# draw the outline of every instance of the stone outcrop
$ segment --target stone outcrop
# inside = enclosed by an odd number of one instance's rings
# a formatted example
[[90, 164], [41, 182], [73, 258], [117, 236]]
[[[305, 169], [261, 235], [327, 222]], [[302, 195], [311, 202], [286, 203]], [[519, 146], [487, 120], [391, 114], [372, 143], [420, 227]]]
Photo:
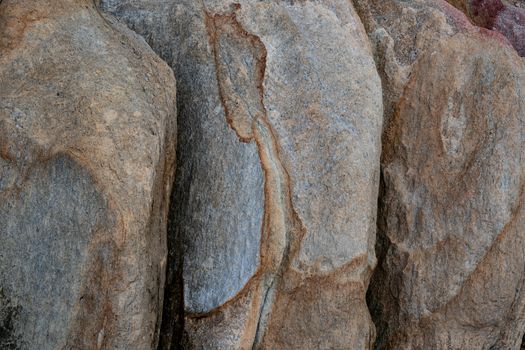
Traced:
[[525, 350], [525, 52], [525, 0], [0, 0], [0, 349], [476, 349]]
[[524, 291], [525, 251], [524, 210], [525, 162], [523, 145], [524, 119], [523, 90], [525, 67], [523, 61], [502, 35], [473, 26], [459, 11], [440, 1], [394, 1], [361, 2], [359, 7], [375, 46], [376, 57], [383, 82], [387, 127], [383, 136], [382, 181], [378, 219], [378, 247], [379, 265], [371, 283], [368, 298], [378, 332], [377, 349], [519, 349], [525, 328]]
[[[321, 348], [370, 348], [374, 338], [374, 329], [365, 302], [365, 293], [375, 261], [374, 250], [375, 220], [382, 109], [380, 84], [364, 28], [350, 3], [344, 0], [296, 2], [290, 1], [181, 1], [176, 2], [103, 0], [101, 8], [114, 14], [147, 39], [152, 46], [174, 69], [178, 83], [179, 129], [178, 172], [175, 188], [176, 209], [170, 240], [184, 253], [183, 270], [186, 348]], [[164, 309], [175, 319], [177, 307], [173, 303]], [[177, 342], [173, 338], [161, 345], [167, 348]], [[174, 255], [172, 269], [181, 272]], [[181, 295], [175, 285], [172, 295]]]
[[2, 0], [0, 4], [0, 349], [151, 349], [155, 347], [159, 330], [166, 262], [166, 228], [169, 194], [174, 172], [176, 128], [175, 81], [170, 68], [157, 57], [140, 37], [112, 19], [102, 17], [90, 0]]

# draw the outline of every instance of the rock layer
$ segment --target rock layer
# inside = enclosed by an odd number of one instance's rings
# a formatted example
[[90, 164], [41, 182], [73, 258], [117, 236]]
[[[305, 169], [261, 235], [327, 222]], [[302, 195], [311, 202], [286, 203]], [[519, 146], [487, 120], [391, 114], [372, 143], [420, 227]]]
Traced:
[[159, 330], [166, 262], [166, 228], [169, 193], [174, 173], [176, 128], [175, 83], [172, 71], [151, 50], [142, 39], [115, 21], [101, 16], [91, 1], [5, 0], [0, 3], [0, 327], [0, 347], [4, 349], [146, 349], [155, 347]]
[[[124, 19], [129, 26], [148, 39], [153, 48], [173, 66], [179, 85], [179, 141], [188, 140], [178, 153], [177, 201], [186, 212], [175, 216], [172, 240], [182, 239], [184, 255], [185, 347], [193, 348], [370, 348], [374, 331], [364, 299], [369, 277], [376, 261], [373, 250], [382, 110], [380, 85], [365, 32], [351, 5], [344, 0], [299, 2], [249, 1], [179, 1], [174, 4], [168, 2], [107, 0], [102, 2], [102, 8]], [[242, 189], [212, 210], [213, 198], [228, 197], [231, 187]], [[235, 208], [227, 216], [221, 214], [222, 207]], [[217, 148], [216, 143], [232, 142]], [[181, 47], [180, 53], [175, 53], [173, 47]]]
[[[523, 144], [524, 120], [523, 92], [524, 63], [501, 35], [472, 26], [463, 15], [441, 1], [373, 1], [359, 6], [376, 47], [376, 57], [382, 77], [388, 125], [383, 138], [382, 173], [383, 181], [378, 220], [378, 254], [380, 263], [372, 280], [368, 297], [378, 332], [377, 349], [519, 349], [525, 328], [525, 294], [523, 290], [525, 265], [524, 199], [525, 173]], [[418, 27], [417, 36], [408, 35]]]

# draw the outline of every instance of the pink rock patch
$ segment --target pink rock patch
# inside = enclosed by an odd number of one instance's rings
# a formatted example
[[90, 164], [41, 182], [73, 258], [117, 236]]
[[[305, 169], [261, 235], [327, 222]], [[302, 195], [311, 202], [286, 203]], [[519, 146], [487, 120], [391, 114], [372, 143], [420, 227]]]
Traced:
[[525, 10], [517, 7], [505, 5], [501, 0], [471, 0], [467, 6], [470, 18], [478, 26], [499, 32], [506, 37], [516, 50], [520, 56], [525, 57]]
[[507, 6], [498, 16], [493, 29], [494, 29], [506, 36], [521, 57], [525, 57], [525, 10], [523, 9], [512, 6]]

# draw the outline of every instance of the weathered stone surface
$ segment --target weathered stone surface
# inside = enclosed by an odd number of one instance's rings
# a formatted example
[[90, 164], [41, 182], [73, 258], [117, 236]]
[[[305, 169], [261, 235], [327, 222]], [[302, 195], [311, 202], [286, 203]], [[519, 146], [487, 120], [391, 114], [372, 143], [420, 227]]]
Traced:
[[[0, 0], [0, 349], [478, 349], [524, 349], [525, 324], [525, 82], [525, 23], [524, 0], [487, 0], [101, 0]], [[178, 80], [176, 105], [173, 73], [142, 40], [110, 16], [105, 18], [95, 6], [118, 17], [144, 38], [173, 69]], [[175, 157], [178, 162], [177, 176], [172, 188]], [[176, 137], [175, 110], [180, 111]], [[175, 156], [175, 138], [180, 142]]]
[[525, 277], [525, 212], [524, 208], [525, 164], [523, 144], [525, 110], [523, 105], [524, 63], [500, 34], [472, 26], [462, 14], [441, 1], [392, 1], [361, 2], [359, 7], [376, 47], [376, 58], [382, 76], [388, 126], [383, 137], [382, 174], [383, 178], [378, 219], [378, 248], [379, 264], [372, 280], [368, 297], [378, 332], [377, 349], [519, 349], [525, 328], [525, 295], [523, 288]]
[[417, 64], [391, 130], [391, 140], [383, 146], [392, 149], [393, 154], [384, 156], [384, 172], [385, 190], [382, 232], [390, 243], [383, 266], [389, 272], [385, 290], [393, 291], [395, 300], [389, 300], [391, 293], [384, 293], [382, 302], [389, 306], [385, 314], [391, 334], [390, 348], [409, 343], [412, 347], [461, 349], [468, 348], [517, 348], [525, 327], [523, 320], [525, 296], [523, 291], [525, 244], [523, 197], [524, 183], [523, 133], [525, 127], [523, 119], [523, 64], [510, 50], [491, 49], [498, 44], [488, 38], [457, 35], [430, 51]]
[[525, 57], [525, 9], [522, 9], [524, 2], [517, 2], [513, 3], [500, 0], [449, 0], [449, 2], [461, 10], [477, 25], [488, 29], [495, 30], [502, 34], [509, 40], [520, 55]]
[[176, 129], [175, 82], [172, 71], [151, 50], [142, 39], [114, 20], [100, 16], [91, 1], [3, 0], [0, 5], [0, 348], [6, 349], [153, 349], [157, 340], [166, 262], [166, 227], [168, 202], [174, 167]]
[[[153, 48], [173, 66], [178, 82], [179, 131], [178, 172], [174, 196], [176, 202], [173, 221], [172, 240], [182, 239], [182, 245], [175, 255], [184, 251], [184, 291], [186, 310], [190, 313], [205, 313], [216, 308], [235, 296], [255, 273], [259, 264], [259, 254], [264, 210], [263, 185], [263, 172], [255, 142], [236, 133], [228, 124], [234, 122], [226, 114], [221, 102], [213, 49], [208, 44], [208, 30], [205, 24], [205, 13], [200, 2], [190, 1], [173, 4], [161, 3], [155, 1], [115, 2], [102, 2], [102, 8], [126, 19], [133, 29], [150, 39]], [[175, 56], [171, 58], [165, 53], [173, 51]]]
[[373, 45], [377, 67], [382, 80], [384, 113], [384, 130], [388, 130], [389, 124], [397, 104], [401, 98], [415, 62], [420, 54], [426, 52], [438, 42], [455, 34], [462, 31], [464, 27], [468, 25], [468, 20], [458, 11], [444, 1], [414, 0], [408, 1], [354, 0], [355, 5], [363, 21]]
[[176, 200], [180, 208], [175, 214], [172, 240], [182, 239], [184, 255], [184, 297], [186, 313], [186, 348], [318, 348], [323, 349], [370, 348], [375, 333], [363, 298], [374, 263], [375, 219], [382, 108], [380, 84], [364, 29], [350, 3], [343, 0], [294, 2], [290, 1], [204, 1], [182, 0], [174, 3], [142, 0], [102, 0], [102, 8], [125, 20], [128, 25], [146, 38], [155, 50], [171, 64], [178, 80], [179, 126], [178, 178], [176, 182]]

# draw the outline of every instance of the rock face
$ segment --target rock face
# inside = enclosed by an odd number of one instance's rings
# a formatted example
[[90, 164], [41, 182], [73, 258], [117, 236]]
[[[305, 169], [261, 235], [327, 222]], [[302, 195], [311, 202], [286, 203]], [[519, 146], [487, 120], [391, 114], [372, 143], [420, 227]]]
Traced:
[[[208, 349], [280, 348], [359, 349], [370, 348], [374, 338], [374, 329], [365, 302], [365, 293], [375, 261], [374, 248], [376, 203], [382, 117], [381, 88], [365, 32], [352, 6], [344, 0], [296, 2], [290, 1], [202, 1], [184, 0], [176, 2], [105, 0], [101, 8], [114, 14], [147, 39], [152, 46], [174, 69], [178, 83], [179, 129], [178, 171], [174, 197], [177, 204], [170, 239], [183, 254], [183, 270], [186, 347]], [[162, 347], [177, 346], [177, 339], [167, 337]], [[176, 319], [176, 308], [172, 303], [164, 309]], [[180, 272], [175, 252], [171, 268]], [[175, 282], [169, 294], [180, 295]]]
[[452, 349], [525, 349], [525, 64], [525, 0], [99, 0], [0, 0], [0, 349]]
[[[383, 178], [378, 219], [378, 254], [380, 263], [371, 283], [368, 297], [378, 332], [377, 349], [519, 349], [525, 328], [525, 274], [525, 211], [524, 207], [525, 165], [523, 141], [525, 111], [523, 103], [524, 63], [501, 35], [474, 27], [458, 11], [439, 1], [371, 1], [358, 6], [376, 45], [376, 57], [382, 77], [388, 126], [383, 138], [382, 173]], [[417, 37], [408, 34], [417, 29]]]
[[172, 71], [149, 48], [142, 39], [115, 21], [101, 16], [90, 1], [2, 0], [0, 8], [0, 349], [148, 349], [156, 347], [162, 305], [166, 260], [166, 225], [169, 194], [174, 172], [176, 130], [175, 82]]
[[[523, 65], [510, 50], [491, 50], [496, 43], [486, 38], [459, 35], [442, 43], [418, 61], [408, 85], [385, 147], [393, 151], [383, 159], [385, 188], [381, 231], [389, 245], [383, 265], [393, 283], [387, 284], [395, 299], [389, 301], [390, 293], [382, 295], [382, 302], [389, 306], [384, 316], [392, 329], [390, 348], [408, 342], [412, 347], [435, 348], [517, 348], [525, 327], [522, 319], [525, 299], [523, 290], [525, 260], [524, 203], [524, 157], [522, 144], [525, 125], [523, 119]], [[397, 330], [394, 319], [400, 323]]]

